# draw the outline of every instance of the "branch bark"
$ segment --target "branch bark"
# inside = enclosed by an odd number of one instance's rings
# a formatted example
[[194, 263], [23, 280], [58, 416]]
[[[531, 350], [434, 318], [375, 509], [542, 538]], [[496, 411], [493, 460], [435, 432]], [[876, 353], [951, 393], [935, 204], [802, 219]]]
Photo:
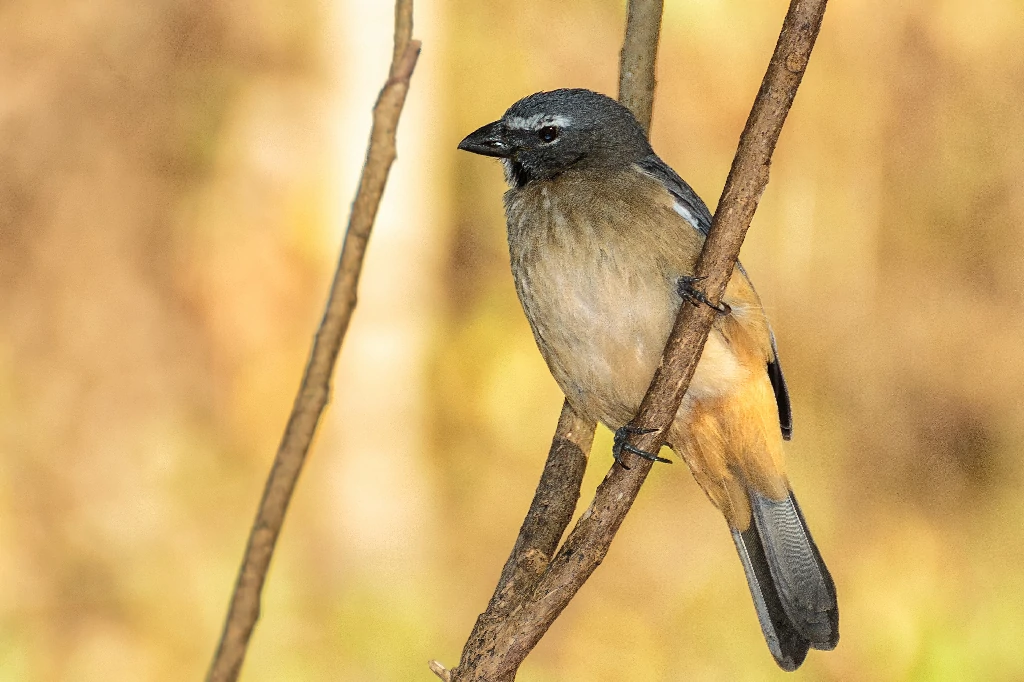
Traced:
[[[479, 616], [465, 645], [459, 667], [449, 672], [437, 661], [430, 661], [431, 670], [446, 682], [462, 680], [466, 671], [472, 671], [494, 646], [510, 614], [531, 594], [544, 573], [573, 514], [580, 495], [580, 490], [597, 424], [578, 415], [565, 400], [546, 463], [534, 497], [513, 549], [504, 567], [493, 595], [484, 613]], [[499, 678], [494, 678], [495, 682], [511, 682], [516, 675], [513, 669]]]
[[421, 47], [420, 42], [412, 39], [412, 0], [396, 0], [393, 58], [388, 78], [374, 106], [372, 129], [366, 158], [324, 315], [316, 334], [302, 381], [265, 487], [240, 568], [220, 641], [207, 676], [207, 682], [232, 682], [237, 679], [260, 611], [261, 593], [289, 503], [321, 416], [329, 400], [331, 376], [357, 300], [357, 288], [367, 244], [381, 200], [390, 168], [396, 157], [396, 129]]
[[618, 100], [632, 111], [645, 130], [649, 132], [652, 116], [655, 85], [655, 68], [664, 0], [630, 0], [627, 10], [627, 25], [620, 57], [619, 89]]
[[[696, 276], [704, 277], [705, 293], [714, 304], [720, 301], [733, 270], [748, 227], [768, 181], [771, 157], [800, 83], [821, 25], [827, 0], [792, 0], [772, 57], [749, 116], [709, 233], [696, 267]], [[537, 582], [533, 592], [514, 609], [485, 643], [487, 647], [453, 671], [452, 681], [513, 681], [517, 668], [608, 553], [609, 546], [652, 467], [651, 461], [631, 456], [628, 469], [613, 465], [595, 494], [595, 498]], [[640, 449], [656, 453], [664, 443], [666, 432], [678, 410], [704, 346], [716, 313], [708, 306], [682, 306], [660, 364], [632, 426], [654, 430], [630, 439]]]

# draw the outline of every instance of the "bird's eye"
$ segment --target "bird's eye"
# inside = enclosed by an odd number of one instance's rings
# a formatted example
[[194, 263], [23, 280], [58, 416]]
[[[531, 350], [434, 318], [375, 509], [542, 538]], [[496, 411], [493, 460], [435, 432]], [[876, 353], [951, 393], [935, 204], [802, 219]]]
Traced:
[[554, 126], [544, 126], [538, 130], [538, 137], [544, 142], [553, 142], [558, 136], [558, 128]]

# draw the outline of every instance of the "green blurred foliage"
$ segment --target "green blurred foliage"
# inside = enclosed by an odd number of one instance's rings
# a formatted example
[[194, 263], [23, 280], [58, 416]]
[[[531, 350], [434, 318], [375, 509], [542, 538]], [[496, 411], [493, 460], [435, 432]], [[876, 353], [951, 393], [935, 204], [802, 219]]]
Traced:
[[[41, 0], [0, 6], [0, 354], [0, 680], [198, 680], [212, 654], [244, 541], [320, 312], [368, 130], [370, 107], [391, 51], [387, 3], [227, 2], [98, 0], [88, 5]], [[770, 662], [726, 528], [681, 464], [656, 468], [603, 565], [525, 663], [520, 680], [1024, 680], [1024, 463], [1024, 274], [1024, 7], [1019, 0], [851, 0], [833, 5], [773, 163], [772, 178], [742, 254], [773, 319], [796, 406], [796, 437], [788, 448], [791, 478], [839, 586], [843, 636], [836, 652], [812, 654], [800, 672], [786, 676]], [[455, 152], [457, 140], [530, 91], [580, 85], [614, 94], [624, 3], [607, 0], [499, 3], [421, 0], [416, 15], [424, 49], [400, 131], [399, 157], [366, 265], [361, 300], [336, 378], [335, 397], [286, 524], [243, 680], [428, 680], [427, 658], [454, 665], [474, 619], [487, 602], [538, 477], [562, 399], [533, 344], [508, 275], [498, 164]], [[714, 205], [785, 9], [783, 0], [667, 1], [652, 136], [658, 152]], [[585, 502], [610, 465], [608, 432], [601, 428], [585, 483]]]

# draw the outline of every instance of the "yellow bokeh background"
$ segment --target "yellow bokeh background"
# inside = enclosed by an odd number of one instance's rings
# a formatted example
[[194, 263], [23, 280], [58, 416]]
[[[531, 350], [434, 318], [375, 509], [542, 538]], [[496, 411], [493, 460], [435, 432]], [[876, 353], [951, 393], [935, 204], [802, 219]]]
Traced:
[[[365, 149], [372, 104], [390, 60], [392, 6], [376, 0], [69, 2], [34, 0], [0, 7], [0, 681], [201, 680], [214, 648], [247, 534], [321, 311]], [[657, 466], [603, 564], [523, 665], [521, 682], [727, 680], [1024, 680], [1024, 88], [1024, 7], [1019, 0], [834, 0], [773, 162], [772, 177], [742, 253], [775, 328], [794, 401], [796, 429], [788, 451], [792, 482], [838, 585], [843, 637], [834, 653], [813, 652], [797, 674], [779, 672], [766, 649], [726, 527], [681, 464]], [[614, 94], [625, 10], [622, 0], [419, 0], [415, 33], [425, 44], [399, 131], [399, 153], [368, 253], [357, 311], [336, 373], [334, 397], [302, 477], [274, 562], [242, 680], [431, 680], [427, 659], [454, 665], [476, 615], [484, 608], [532, 495], [562, 402], [518, 306], [507, 264], [498, 164], [454, 150], [459, 139], [529, 92], [573, 85]], [[784, 0], [667, 0], [652, 135], [656, 150], [714, 206], [784, 14]], [[610, 433], [600, 428], [585, 485], [584, 503], [610, 464]]]

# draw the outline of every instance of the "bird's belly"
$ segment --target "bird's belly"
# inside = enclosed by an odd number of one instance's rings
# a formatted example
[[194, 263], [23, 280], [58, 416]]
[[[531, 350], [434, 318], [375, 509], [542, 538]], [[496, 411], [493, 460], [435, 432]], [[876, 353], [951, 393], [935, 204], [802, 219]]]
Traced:
[[524, 298], [523, 303], [534, 329], [538, 344], [556, 380], [572, 403], [593, 418], [618, 426], [632, 418], [652, 378], [670, 329], [675, 308], [669, 287], [622, 276], [606, 268], [596, 267], [587, 272], [564, 269], [540, 279], [545, 282], [545, 290]]
[[[599, 259], [574, 267], [570, 259], [543, 258], [521, 268], [516, 277], [520, 298], [541, 351], [557, 383], [577, 410], [615, 429], [633, 418], [656, 370], [680, 303], [673, 281], [651, 262], [626, 270], [612, 259]], [[688, 391], [689, 401], [721, 394], [729, 389], [741, 370], [727, 343], [719, 333], [712, 332]]]

